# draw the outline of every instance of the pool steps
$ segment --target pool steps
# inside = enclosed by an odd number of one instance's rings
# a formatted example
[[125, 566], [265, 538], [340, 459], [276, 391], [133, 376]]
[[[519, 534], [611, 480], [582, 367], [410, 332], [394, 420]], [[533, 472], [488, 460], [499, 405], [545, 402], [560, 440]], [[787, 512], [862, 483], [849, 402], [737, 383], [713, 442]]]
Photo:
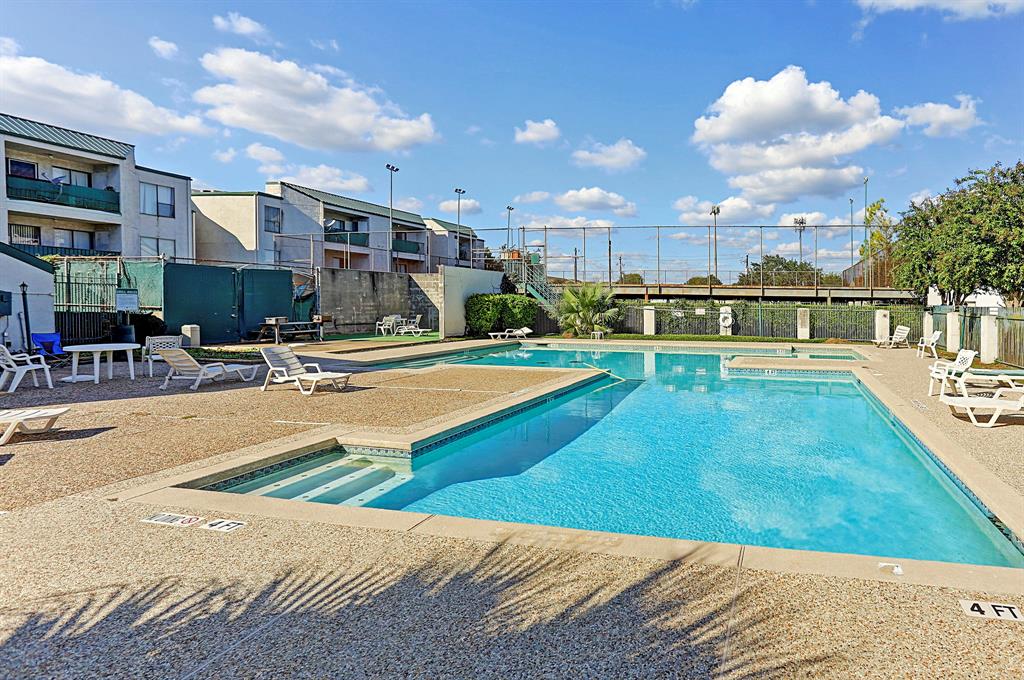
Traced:
[[286, 497], [304, 501], [316, 501], [330, 495], [329, 503], [345, 505], [360, 505], [380, 496], [412, 478], [412, 474], [399, 474], [386, 465], [374, 463], [365, 458], [357, 456], [348, 456], [246, 492], [249, 495], [275, 495], [290, 486], [299, 484], [316, 476], [330, 476], [330, 471], [336, 469], [350, 469], [354, 466], [359, 466], [357, 469], [325, 482], [309, 490]]

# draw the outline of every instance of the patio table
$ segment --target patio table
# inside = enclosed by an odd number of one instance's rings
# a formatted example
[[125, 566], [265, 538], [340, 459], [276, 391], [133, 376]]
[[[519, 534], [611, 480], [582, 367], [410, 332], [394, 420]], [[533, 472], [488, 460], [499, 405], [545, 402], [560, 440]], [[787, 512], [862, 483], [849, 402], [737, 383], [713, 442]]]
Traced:
[[[91, 380], [98, 385], [100, 378], [100, 359], [102, 354], [106, 353], [108, 380], [113, 379], [113, 353], [119, 351], [124, 351], [127, 357], [130, 379], [135, 380], [133, 351], [142, 347], [135, 343], [96, 343], [79, 345], [63, 346], [64, 351], [72, 354], [72, 374], [61, 380], [65, 382], [82, 382]], [[79, 358], [81, 353], [91, 353], [93, 357], [93, 375], [78, 375]]]

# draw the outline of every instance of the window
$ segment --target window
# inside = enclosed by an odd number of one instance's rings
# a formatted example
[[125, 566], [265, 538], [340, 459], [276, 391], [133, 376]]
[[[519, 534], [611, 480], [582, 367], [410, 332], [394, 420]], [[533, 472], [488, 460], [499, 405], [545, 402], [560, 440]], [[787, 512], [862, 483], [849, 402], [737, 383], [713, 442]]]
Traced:
[[91, 187], [91, 173], [54, 166], [52, 169], [52, 175], [53, 179], [59, 179], [63, 184], [68, 185], [87, 187]]
[[165, 217], [174, 217], [174, 188], [142, 182], [140, 186], [140, 213]]
[[35, 163], [14, 159], [8, 159], [8, 174], [12, 176], [33, 179], [37, 179], [37, 167]]
[[141, 237], [140, 242], [140, 247], [141, 255], [145, 257], [153, 257], [162, 256], [172, 259], [175, 257], [175, 240], [151, 237]]
[[56, 228], [54, 230], [54, 244], [55, 246], [89, 250], [93, 248], [93, 233], [85, 231]]
[[10, 240], [11, 244], [26, 245], [40, 245], [40, 228], [36, 226], [9, 224]]
[[283, 213], [281, 208], [273, 206], [264, 206], [264, 230], [268, 232], [277, 233], [281, 233], [282, 229], [282, 221]]

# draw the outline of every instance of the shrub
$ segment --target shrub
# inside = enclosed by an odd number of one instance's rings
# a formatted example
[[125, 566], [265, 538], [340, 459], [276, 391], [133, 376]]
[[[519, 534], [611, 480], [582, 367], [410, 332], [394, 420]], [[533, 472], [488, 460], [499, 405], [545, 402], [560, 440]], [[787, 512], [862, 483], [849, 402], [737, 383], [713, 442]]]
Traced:
[[611, 290], [598, 284], [581, 284], [580, 286], [568, 288], [564, 291], [558, 306], [558, 322], [563, 330], [579, 337], [587, 336], [593, 331], [602, 331], [609, 334], [612, 330], [611, 324], [619, 318], [621, 312], [614, 304]]
[[521, 295], [504, 295], [504, 304], [502, 312], [500, 325], [506, 328], [519, 328], [534, 325], [538, 310], [538, 303], [534, 298]]
[[467, 332], [472, 335], [483, 335], [490, 332], [507, 328], [517, 328], [533, 325], [539, 305], [533, 298], [516, 294], [477, 294], [469, 297], [466, 302], [465, 308]]

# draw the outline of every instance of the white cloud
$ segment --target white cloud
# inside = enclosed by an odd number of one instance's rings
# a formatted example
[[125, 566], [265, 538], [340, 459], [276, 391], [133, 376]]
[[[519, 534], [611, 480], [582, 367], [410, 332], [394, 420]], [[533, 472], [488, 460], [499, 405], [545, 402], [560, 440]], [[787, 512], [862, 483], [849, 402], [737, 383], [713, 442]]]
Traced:
[[537, 122], [532, 120], [526, 120], [524, 129], [516, 127], [514, 137], [516, 143], [521, 143], [542, 144], [553, 141], [559, 138], [561, 133], [555, 121], [549, 118], [541, 122]]
[[156, 55], [164, 59], [171, 59], [178, 54], [178, 46], [172, 42], [164, 40], [156, 36], [151, 36], [147, 42]]
[[982, 19], [1006, 16], [1024, 11], [1024, 0], [857, 0], [857, 4], [866, 12], [883, 13], [895, 11], [930, 10], [938, 11], [948, 18], [958, 20]]
[[589, 166], [602, 168], [606, 170], [624, 170], [637, 166], [647, 155], [646, 151], [635, 144], [629, 139], [621, 138], [611, 146], [596, 142], [590, 149], [581, 149], [573, 152], [572, 157], [576, 165], [583, 167]]
[[208, 73], [228, 82], [202, 88], [195, 93], [194, 100], [211, 107], [206, 113], [209, 117], [225, 125], [264, 134], [308, 148], [323, 148], [353, 150], [398, 150], [433, 141], [437, 137], [430, 114], [424, 113], [415, 118], [407, 117], [393, 102], [378, 100], [378, 92], [346, 80], [343, 86], [334, 85], [326, 76], [287, 60], [277, 61], [261, 53], [242, 49], [222, 48], [202, 56], [201, 63]]
[[310, 43], [314, 48], [322, 51], [331, 50], [336, 52], [340, 51], [340, 46], [336, 39], [322, 40], [310, 39]]
[[4, 103], [9, 113], [60, 125], [83, 129], [94, 133], [119, 135], [126, 134], [177, 135], [207, 134], [211, 131], [197, 114], [183, 114], [157, 105], [147, 98], [131, 90], [125, 89], [97, 74], [79, 73], [37, 57], [19, 56], [17, 42], [6, 39], [0, 43], [0, 72], [2, 76]]
[[226, 18], [216, 14], [212, 20], [214, 26], [217, 30], [242, 36], [259, 43], [264, 43], [270, 41], [270, 35], [268, 29], [260, 23], [237, 12], [229, 12]]
[[621, 195], [598, 187], [582, 187], [579, 189], [567, 191], [554, 198], [555, 203], [565, 210], [574, 211], [597, 210], [606, 210], [623, 217], [630, 217], [636, 215], [636, 204], [628, 201]]
[[269, 176], [278, 175], [285, 171], [283, 164], [284, 160], [284, 156], [278, 149], [258, 143], [253, 143], [246, 147], [246, 156], [260, 163], [259, 170], [262, 173]]
[[370, 191], [372, 188], [367, 178], [359, 174], [323, 164], [315, 166], [309, 166], [301, 165], [296, 168], [288, 168], [292, 174], [282, 177], [280, 180], [309, 187], [337, 193], [360, 193]]
[[922, 203], [933, 196], [932, 192], [926, 188], [913, 193], [909, 197], [909, 203], [914, 204]]
[[553, 236], [570, 237], [577, 238], [583, 234], [583, 229], [607, 229], [615, 227], [614, 221], [606, 219], [592, 219], [584, 216], [538, 215], [527, 214], [523, 216], [522, 225], [529, 230], [542, 230], [545, 226], [549, 228], [549, 235]]
[[852, 187], [859, 185], [863, 178], [863, 168], [855, 165], [841, 168], [818, 168], [798, 167], [767, 170], [754, 174], [731, 177], [728, 181], [729, 185], [742, 191], [743, 196], [755, 202], [790, 202], [804, 195], [835, 197]]
[[796, 218], [803, 218], [808, 225], [820, 225], [826, 222], [827, 217], [824, 212], [816, 211], [804, 212], [785, 213], [780, 216], [777, 224], [780, 226], [793, 226]]
[[934, 103], [926, 103], [896, 109], [897, 113], [905, 117], [908, 124], [915, 126], [923, 126], [925, 135], [933, 137], [956, 135], [983, 123], [977, 116], [976, 106], [980, 101], [970, 96], [961, 94], [956, 96], [960, 106], [954, 108], [948, 104]]
[[399, 198], [394, 204], [396, 208], [406, 211], [415, 213], [419, 213], [422, 209], [424, 205], [422, 201], [414, 197], [406, 197], [404, 198]]
[[550, 198], [550, 193], [545, 191], [533, 191], [515, 196], [513, 200], [514, 203], [526, 204], [542, 202]]
[[470, 125], [465, 129], [465, 134], [472, 136], [476, 135], [482, 130], [481, 126], [477, 125]]
[[[771, 216], [775, 210], [775, 206], [771, 204], [765, 205], [758, 205], [745, 198], [731, 196], [719, 202], [720, 212], [717, 218], [720, 225], [750, 223], [763, 220]], [[673, 208], [679, 211], [678, 221], [683, 224], [711, 224], [713, 219], [709, 212], [715, 203], [708, 200], [701, 200], [691, 195], [679, 198], [673, 204]]]
[[229, 163], [233, 161], [237, 154], [236, 148], [229, 148], [225, 150], [218, 150], [213, 153], [213, 157], [219, 162], [224, 163]]
[[[475, 199], [462, 198], [461, 203], [461, 211], [463, 215], [477, 214], [481, 213], [482, 209], [480, 203]], [[440, 211], [452, 214], [456, 214], [458, 209], [458, 202], [455, 198], [441, 201], [438, 207]]]
[[20, 45], [13, 39], [9, 37], [0, 36], [0, 56], [14, 56], [18, 54], [20, 50]]

